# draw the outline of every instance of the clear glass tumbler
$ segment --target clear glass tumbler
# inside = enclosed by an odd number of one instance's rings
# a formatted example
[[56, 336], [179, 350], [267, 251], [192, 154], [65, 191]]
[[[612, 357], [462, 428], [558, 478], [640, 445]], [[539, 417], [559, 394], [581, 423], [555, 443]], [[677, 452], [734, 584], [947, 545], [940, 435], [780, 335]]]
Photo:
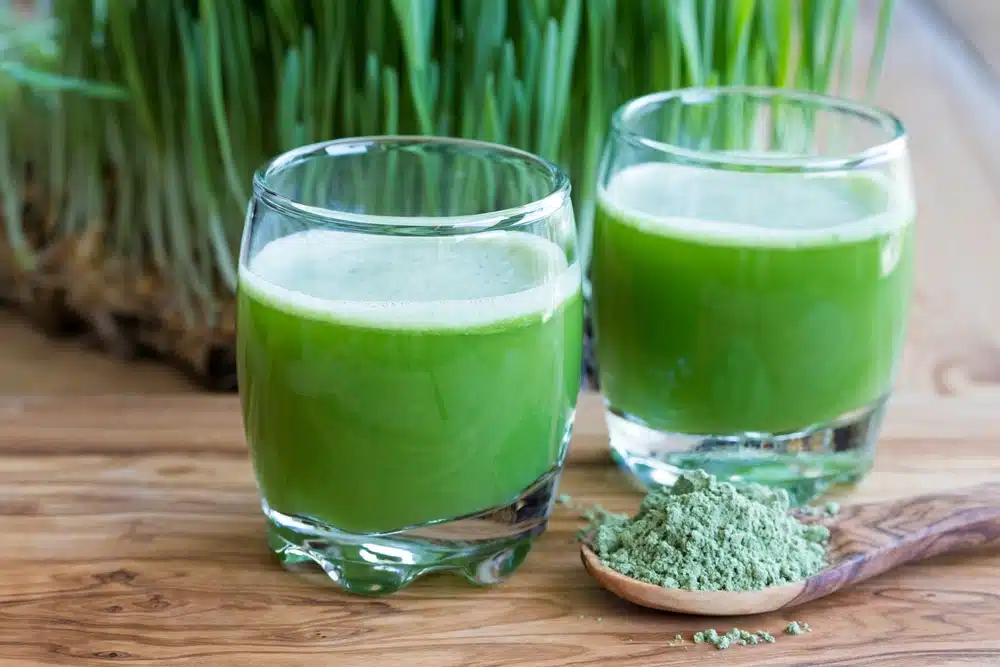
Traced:
[[648, 96], [625, 103], [615, 114], [599, 177], [591, 279], [599, 375], [615, 461], [643, 484], [671, 484], [681, 469], [702, 468], [724, 479], [753, 481], [786, 488], [801, 503], [836, 485], [856, 482], [871, 468], [877, 435], [902, 348], [913, 272], [914, 208], [906, 138], [901, 123], [888, 113], [847, 100], [778, 88], [682, 89]]
[[241, 252], [238, 298], [238, 369], [245, 428], [267, 521], [271, 549], [286, 567], [317, 566], [342, 589], [365, 594], [392, 593], [426, 572], [452, 570], [481, 585], [497, 582], [519, 565], [549, 517], [571, 432], [580, 376], [582, 301], [569, 180], [549, 162], [517, 150], [479, 142], [434, 138], [377, 137], [340, 140], [300, 148], [279, 157], [256, 174]]

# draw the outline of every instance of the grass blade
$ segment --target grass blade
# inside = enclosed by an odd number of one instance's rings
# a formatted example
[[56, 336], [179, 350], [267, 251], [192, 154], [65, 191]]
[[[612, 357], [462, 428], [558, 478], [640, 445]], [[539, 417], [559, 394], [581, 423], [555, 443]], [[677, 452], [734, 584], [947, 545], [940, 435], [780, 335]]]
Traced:
[[882, 0], [877, 24], [875, 45], [870, 62], [866, 92], [866, 99], [872, 102], [883, 69], [884, 61], [896, 0]]
[[688, 79], [692, 84], [699, 85], [704, 84], [706, 75], [702, 67], [699, 34], [697, 23], [697, 14], [694, 0], [676, 0], [672, 6], [673, 11], [669, 13], [675, 23], [679, 37], [678, 41], [686, 63]]
[[[220, 155], [230, 192], [235, 202], [242, 206], [248, 199], [241, 175], [235, 164], [226, 113], [220, 54], [222, 47], [220, 43], [220, 32], [214, 0], [200, 0], [201, 6], [203, 49], [203, 62], [207, 75], [207, 84]], [[271, 4], [280, 4], [273, 0]]]

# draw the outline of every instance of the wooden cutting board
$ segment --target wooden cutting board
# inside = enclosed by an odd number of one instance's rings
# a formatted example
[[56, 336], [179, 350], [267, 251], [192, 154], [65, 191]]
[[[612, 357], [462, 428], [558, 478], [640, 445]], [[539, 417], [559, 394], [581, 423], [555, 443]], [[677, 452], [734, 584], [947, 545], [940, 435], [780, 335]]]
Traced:
[[[611, 597], [584, 573], [572, 538], [580, 522], [562, 507], [521, 570], [507, 583], [491, 589], [475, 588], [449, 576], [426, 579], [394, 597], [374, 600], [350, 597], [287, 574], [270, 560], [242, 434], [237, 400], [232, 397], [1, 399], [0, 409], [0, 667], [48, 665], [207, 665], [211, 667], [401, 665], [449, 666], [686, 665], [694, 661], [730, 665], [1000, 665], [1000, 552], [985, 550], [935, 559], [888, 574], [854, 589], [785, 614], [711, 620], [650, 612]], [[882, 499], [1000, 479], [1000, 398], [901, 398], [892, 406], [875, 473], [843, 502]], [[595, 396], [584, 396], [562, 490], [582, 501], [620, 510], [633, 510], [639, 499], [609, 462], [600, 405]], [[778, 643], [724, 651], [690, 643], [691, 632], [712, 627], [774, 631]], [[778, 634], [792, 618], [811, 623], [814, 632], [797, 638]], [[667, 646], [678, 632], [690, 640], [680, 647]]]

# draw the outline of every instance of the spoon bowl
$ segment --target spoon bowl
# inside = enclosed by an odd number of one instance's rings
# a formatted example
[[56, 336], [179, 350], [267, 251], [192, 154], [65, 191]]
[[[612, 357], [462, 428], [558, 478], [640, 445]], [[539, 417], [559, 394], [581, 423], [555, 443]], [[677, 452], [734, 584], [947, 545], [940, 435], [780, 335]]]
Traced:
[[752, 591], [701, 591], [664, 588], [628, 577], [604, 565], [585, 541], [581, 546], [581, 557], [585, 568], [604, 588], [624, 599], [645, 607], [680, 613], [715, 616], [750, 615], [791, 608], [833, 593], [909, 562], [969, 547], [987, 544], [1000, 545], [1000, 483], [989, 483], [953, 492], [921, 496], [904, 500], [848, 506], [833, 520], [822, 522], [830, 528], [831, 536], [827, 551], [828, 567], [804, 580]]

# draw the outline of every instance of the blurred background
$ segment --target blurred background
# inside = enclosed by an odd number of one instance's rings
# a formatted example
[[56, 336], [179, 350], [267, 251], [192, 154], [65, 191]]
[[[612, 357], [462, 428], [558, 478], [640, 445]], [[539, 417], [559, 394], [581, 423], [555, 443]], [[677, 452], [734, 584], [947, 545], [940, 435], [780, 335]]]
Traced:
[[273, 154], [300, 144], [340, 136], [400, 132], [473, 136], [516, 145], [554, 160], [571, 171], [578, 217], [585, 233], [596, 164], [612, 109], [631, 96], [698, 83], [754, 83], [808, 88], [871, 100], [900, 116], [909, 130], [918, 202], [918, 276], [899, 392], [945, 394], [1000, 394], [1000, 160], [1000, 4], [991, 0], [391, 0], [54, 0], [34, 2], [2, 1], [0, 106], [0, 394], [164, 393], [234, 389], [232, 296], [236, 253], [252, 171]]

